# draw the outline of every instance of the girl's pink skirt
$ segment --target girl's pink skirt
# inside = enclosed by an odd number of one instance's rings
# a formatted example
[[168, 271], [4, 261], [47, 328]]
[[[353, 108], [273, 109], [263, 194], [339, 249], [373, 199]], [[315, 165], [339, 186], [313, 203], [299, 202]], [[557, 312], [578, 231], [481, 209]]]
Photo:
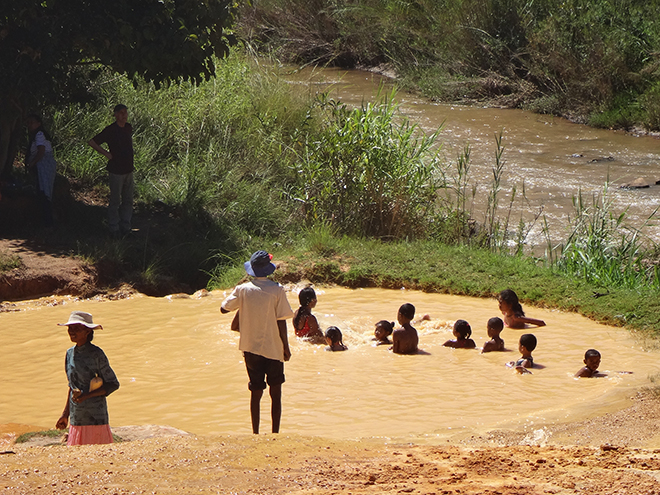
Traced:
[[97, 444], [109, 444], [113, 443], [113, 439], [110, 427], [107, 423], [106, 425], [100, 425], [70, 426], [68, 435], [67, 446]]

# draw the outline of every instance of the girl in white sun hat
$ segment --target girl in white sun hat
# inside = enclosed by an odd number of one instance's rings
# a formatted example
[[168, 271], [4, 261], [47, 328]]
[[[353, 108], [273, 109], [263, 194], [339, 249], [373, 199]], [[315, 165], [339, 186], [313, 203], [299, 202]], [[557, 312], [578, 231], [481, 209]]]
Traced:
[[106, 397], [119, 388], [119, 383], [115, 374], [111, 367], [105, 354], [101, 349], [91, 343], [94, 336], [94, 330], [103, 326], [93, 323], [92, 314], [80, 311], [73, 311], [67, 322], [57, 325], [67, 326], [70, 339], [75, 345], [66, 351], [65, 369], [69, 386], [65, 409], [56, 424], [57, 429], [65, 429], [70, 424], [67, 445], [103, 444], [114, 443], [109, 425]]

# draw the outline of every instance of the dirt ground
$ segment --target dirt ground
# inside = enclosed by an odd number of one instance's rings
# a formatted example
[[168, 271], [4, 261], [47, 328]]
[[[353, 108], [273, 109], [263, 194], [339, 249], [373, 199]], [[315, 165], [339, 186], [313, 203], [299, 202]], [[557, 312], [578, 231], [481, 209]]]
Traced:
[[648, 393], [638, 395], [629, 409], [582, 422], [549, 427], [533, 432], [493, 432], [483, 437], [454, 441], [441, 445], [390, 444], [380, 440], [341, 441], [284, 434], [276, 435], [199, 437], [169, 428], [152, 426], [115, 428], [114, 432], [127, 441], [111, 445], [68, 448], [55, 439], [56, 445], [13, 444], [11, 433], [0, 438], [0, 448], [6, 449], [0, 457], [0, 490], [5, 494], [65, 493], [70, 494], [167, 494], [176, 492], [210, 494], [369, 494], [392, 493], [470, 495], [475, 494], [522, 495], [550, 494], [639, 495], [660, 494], [660, 449], [648, 446], [660, 446], [660, 401]]
[[505, 446], [497, 447], [386, 445], [367, 441], [351, 442], [282, 435], [262, 435], [253, 437], [160, 437], [105, 446], [64, 447], [13, 447], [13, 454], [3, 454], [0, 463], [0, 488], [4, 494], [64, 493], [71, 494], [187, 493], [276, 494], [292, 493], [311, 494], [366, 494], [389, 493], [438, 494], [626, 494], [660, 494], [660, 449], [648, 450], [604, 445], [600, 447], [572, 446]]
[[0, 239], [0, 253], [19, 255], [21, 262], [21, 266], [0, 275], [0, 300], [14, 299], [33, 298], [49, 294], [67, 294], [88, 297], [98, 291], [96, 286], [98, 278], [95, 269], [80, 259], [71, 257], [69, 253], [47, 252], [39, 247], [37, 243], [22, 240], [10, 239]]

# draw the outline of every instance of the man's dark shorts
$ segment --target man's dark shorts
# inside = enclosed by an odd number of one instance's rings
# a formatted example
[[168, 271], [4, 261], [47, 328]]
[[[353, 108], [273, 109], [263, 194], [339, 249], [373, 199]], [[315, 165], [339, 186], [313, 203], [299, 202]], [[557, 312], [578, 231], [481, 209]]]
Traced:
[[285, 382], [284, 367], [284, 363], [280, 361], [271, 359], [255, 354], [248, 352], [244, 352], [244, 357], [249, 379], [248, 389], [252, 391], [265, 390], [267, 381], [268, 386], [280, 385]]

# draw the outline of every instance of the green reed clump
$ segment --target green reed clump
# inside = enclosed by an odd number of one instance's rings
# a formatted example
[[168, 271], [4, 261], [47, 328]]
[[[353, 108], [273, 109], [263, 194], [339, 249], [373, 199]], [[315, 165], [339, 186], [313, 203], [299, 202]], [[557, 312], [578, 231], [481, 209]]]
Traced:
[[[660, 274], [657, 264], [649, 259], [649, 251], [642, 240], [641, 229], [633, 229], [625, 226], [626, 210], [618, 214], [613, 213], [612, 201], [608, 194], [607, 183], [602, 194], [593, 194], [590, 204], [586, 202], [581, 192], [572, 200], [575, 212], [570, 224], [570, 233], [564, 245], [558, 247], [560, 255], [553, 255], [554, 249], [548, 249], [548, 259], [555, 268], [574, 277], [605, 288], [623, 288], [639, 290], [649, 289], [656, 290], [660, 289]], [[656, 215], [654, 211], [648, 218], [647, 223]]]
[[428, 136], [406, 119], [399, 117], [394, 91], [380, 97], [376, 103], [369, 103], [353, 109], [324, 96], [318, 102], [325, 118], [318, 134], [308, 135], [298, 157], [297, 171], [299, 179], [295, 193], [296, 199], [302, 203], [308, 222], [326, 222], [340, 233], [386, 239], [424, 236], [429, 219], [435, 214], [437, 194], [444, 181], [435, 147], [438, 131]]
[[[516, 184], [510, 188], [508, 205], [504, 209], [500, 209], [500, 196], [503, 192], [502, 181], [506, 173], [504, 156], [505, 148], [501, 133], [495, 135], [495, 149], [490, 186], [486, 194], [486, 204], [483, 212], [477, 212], [474, 208], [474, 202], [477, 192], [477, 185], [470, 183], [471, 149], [468, 143], [457, 157], [454, 168], [447, 166], [446, 185], [437, 213], [429, 226], [434, 238], [446, 244], [468, 246], [487, 249], [497, 253], [522, 255], [525, 248], [528, 235], [541, 214], [541, 208], [532, 221], [525, 221], [523, 214], [530, 210], [530, 203], [526, 196], [524, 181], [520, 192]], [[516, 225], [512, 216], [519, 207], [520, 217]], [[483, 213], [482, 219], [476, 218]]]

